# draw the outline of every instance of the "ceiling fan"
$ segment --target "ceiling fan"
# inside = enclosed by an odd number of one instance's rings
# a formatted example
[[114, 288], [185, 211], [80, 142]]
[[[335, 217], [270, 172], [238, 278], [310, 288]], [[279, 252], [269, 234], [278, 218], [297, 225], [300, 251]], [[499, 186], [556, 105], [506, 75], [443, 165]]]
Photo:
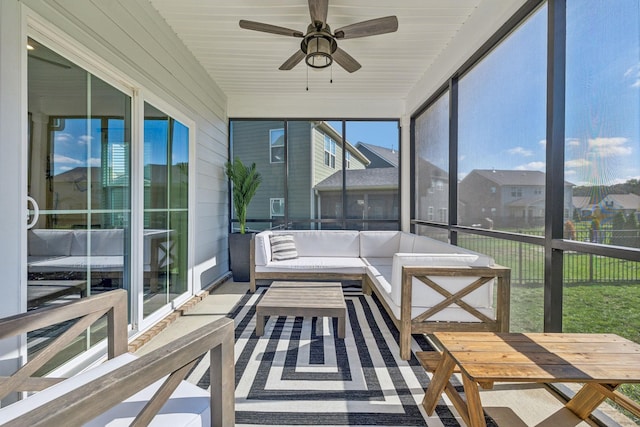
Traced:
[[328, 9], [328, 0], [308, 0], [311, 22], [307, 29], [306, 33], [279, 26], [246, 20], [239, 20], [240, 28], [303, 39], [299, 49], [278, 68], [282, 70], [292, 70], [303, 58], [309, 67], [316, 68], [324, 68], [330, 66], [334, 60], [348, 72], [353, 73], [362, 67], [352, 56], [337, 46], [337, 40], [365, 37], [394, 32], [398, 30], [398, 21], [396, 16], [390, 16], [364, 21], [339, 28], [332, 33], [330, 27], [326, 22]]

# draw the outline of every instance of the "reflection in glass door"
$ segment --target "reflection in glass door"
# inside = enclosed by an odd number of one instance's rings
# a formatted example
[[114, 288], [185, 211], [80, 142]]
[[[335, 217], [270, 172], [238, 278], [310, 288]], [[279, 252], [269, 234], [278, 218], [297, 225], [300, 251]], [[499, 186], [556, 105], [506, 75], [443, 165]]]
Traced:
[[144, 111], [144, 284], [143, 314], [146, 317], [188, 290], [187, 268], [188, 264], [188, 189], [189, 163], [189, 129], [178, 121], [145, 102]]
[[[29, 119], [28, 194], [39, 209], [39, 216], [28, 231], [28, 309], [59, 303], [84, 296], [117, 288], [128, 288], [130, 280], [130, 179], [131, 97], [33, 40], [29, 40], [28, 69], [28, 115]], [[82, 341], [75, 344], [66, 357], [76, 355], [104, 337], [104, 328], [95, 324]], [[28, 337], [29, 355], [38, 350], [38, 342], [55, 337], [60, 331], [40, 331]]]

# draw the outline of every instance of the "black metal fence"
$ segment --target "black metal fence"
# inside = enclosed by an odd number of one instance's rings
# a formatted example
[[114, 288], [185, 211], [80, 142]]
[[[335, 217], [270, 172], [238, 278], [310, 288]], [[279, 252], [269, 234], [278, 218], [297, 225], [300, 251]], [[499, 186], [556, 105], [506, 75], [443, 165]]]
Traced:
[[[465, 234], [459, 236], [458, 244], [469, 249], [492, 256], [498, 264], [512, 268], [511, 279], [512, 285], [530, 286], [544, 284], [544, 246], [477, 235]], [[617, 283], [621, 284], [640, 283], [640, 262], [611, 258], [592, 254], [564, 251], [564, 286], [589, 283]], [[630, 238], [635, 236], [626, 230], [599, 230], [598, 242], [603, 243], [615, 242], [622, 238]], [[590, 237], [587, 231], [584, 235], [580, 234], [576, 237]]]

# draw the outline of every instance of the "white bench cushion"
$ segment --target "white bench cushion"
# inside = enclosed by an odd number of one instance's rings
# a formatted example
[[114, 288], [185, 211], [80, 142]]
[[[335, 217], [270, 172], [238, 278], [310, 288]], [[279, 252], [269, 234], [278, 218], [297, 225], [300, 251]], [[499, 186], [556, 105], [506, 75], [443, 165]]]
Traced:
[[[209, 393], [193, 384], [183, 381], [150, 424], [157, 427], [172, 426], [210, 426]], [[0, 409], [0, 425], [27, 413], [34, 408], [41, 406], [54, 399], [75, 389], [136, 359], [134, 355], [126, 353], [63, 381], [35, 394]], [[128, 426], [137, 413], [156, 391], [164, 380], [160, 380], [91, 421], [84, 425], [93, 427], [102, 426]]]
[[265, 266], [260, 266], [256, 265], [256, 272], [306, 272], [313, 273], [317, 270], [318, 274], [327, 273], [360, 274], [365, 274], [365, 264], [363, 260], [358, 257], [332, 257], [324, 256], [304, 257], [300, 256], [294, 259], [279, 261], [271, 261]]

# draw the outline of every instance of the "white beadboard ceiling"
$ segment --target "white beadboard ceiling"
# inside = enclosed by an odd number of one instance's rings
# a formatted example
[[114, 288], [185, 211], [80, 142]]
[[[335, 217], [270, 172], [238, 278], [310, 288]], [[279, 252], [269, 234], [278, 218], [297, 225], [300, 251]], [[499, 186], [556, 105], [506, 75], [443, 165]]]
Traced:
[[395, 33], [338, 41], [339, 46], [360, 62], [362, 68], [351, 75], [335, 63], [332, 68], [319, 71], [311, 70], [302, 62], [291, 71], [281, 71], [277, 68], [299, 48], [301, 39], [241, 29], [237, 23], [241, 19], [262, 22], [305, 32], [310, 20], [307, 0], [149, 0], [227, 96], [229, 116], [309, 116], [333, 112], [333, 117], [343, 116], [400, 115], [409, 113], [437, 87], [523, 4], [524, 0], [330, 0], [327, 22], [333, 30], [349, 24], [390, 15], [398, 16], [399, 30]]

